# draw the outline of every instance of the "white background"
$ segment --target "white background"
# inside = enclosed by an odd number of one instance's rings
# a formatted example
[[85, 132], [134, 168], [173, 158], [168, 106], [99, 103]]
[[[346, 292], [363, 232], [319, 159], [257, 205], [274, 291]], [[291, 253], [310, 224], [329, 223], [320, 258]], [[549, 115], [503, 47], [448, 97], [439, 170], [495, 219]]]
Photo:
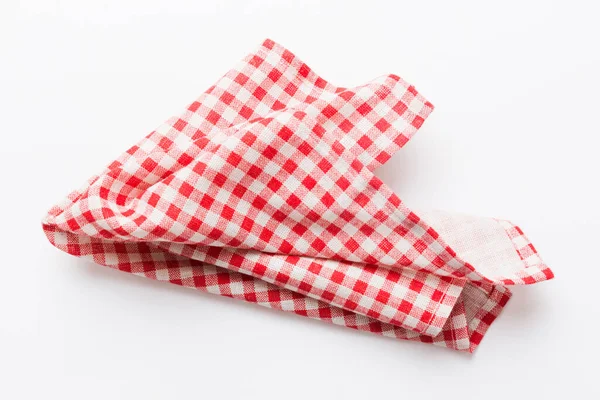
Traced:
[[[354, 5], [348, 1], [311, 2], [241, 1], [17, 1], [0, 2], [0, 222], [0, 399], [154, 399], [181, 398], [306, 399], [398, 398], [415, 399], [598, 398], [600, 261], [599, 160], [600, 26], [595, 1], [369, 1]], [[525, 230], [556, 275], [556, 280], [515, 290], [515, 295], [473, 355], [366, 334], [163, 283], [159, 283], [96, 266], [59, 252], [46, 241], [39, 222], [47, 209], [172, 114], [177, 113], [266, 37], [282, 43], [332, 83], [350, 87], [387, 73], [400, 74], [436, 105], [436, 110], [413, 140], [378, 173], [409, 204], [511, 219]]]

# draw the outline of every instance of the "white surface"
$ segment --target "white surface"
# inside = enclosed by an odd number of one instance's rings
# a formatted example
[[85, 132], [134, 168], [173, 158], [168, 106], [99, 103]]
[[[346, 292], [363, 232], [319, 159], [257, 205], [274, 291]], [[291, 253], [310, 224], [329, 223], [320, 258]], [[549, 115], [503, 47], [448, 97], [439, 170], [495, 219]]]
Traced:
[[[445, 1], [336, 2], [214, 1], [7, 1], [0, 3], [0, 170], [2, 174], [0, 249], [0, 399], [157, 399], [178, 398], [311, 399], [394, 398], [415, 399], [598, 398], [600, 260], [597, 254], [600, 239], [599, 182], [600, 28], [596, 1], [517, 1], [511, 2]], [[326, 78], [349, 87], [386, 73], [397, 73], [412, 83], [437, 106], [434, 113], [414, 139], [379, 172], [408, 204], [512, 219], [524, 229], [558, 277], [552, 281], [515, 290], [515, 295], [473, 356], [415, 343], [396, 341], [124, 274], [78, 260], [55, 249], [46, 241], [39, 222], [46, 209], [195, 97], [267, 36], [285, 45]]]

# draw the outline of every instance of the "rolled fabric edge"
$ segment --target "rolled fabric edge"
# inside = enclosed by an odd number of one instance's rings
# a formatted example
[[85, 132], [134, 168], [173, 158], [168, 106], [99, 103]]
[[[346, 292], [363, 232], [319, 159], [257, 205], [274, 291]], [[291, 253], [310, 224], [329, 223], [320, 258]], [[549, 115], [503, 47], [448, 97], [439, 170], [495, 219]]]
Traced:
[[[492, 324], [509, 300], [511, 295], [509, 289], [501, 285], [479, 284], [467, 284], [452, 309], [439, 334], [432, 336], [365, 316], [272, 284], [251, 276], [232, 271], [206, 263], [150, 248], [147, 243], [93, 243], [72, 233], [58, 231], [54, 225], [43, 223], [43, 230], [51, 244], [60, 250], [72, 255], [115, 269], [155, 280], [168, 282], [209, 293], [237, 299], [323, 321], [365, 332], [369, 332], [396, 339], [415, 341], [472, 353], [478, 346]], [[106, 256], [107, 246], [116, 253], [110, 257]]]

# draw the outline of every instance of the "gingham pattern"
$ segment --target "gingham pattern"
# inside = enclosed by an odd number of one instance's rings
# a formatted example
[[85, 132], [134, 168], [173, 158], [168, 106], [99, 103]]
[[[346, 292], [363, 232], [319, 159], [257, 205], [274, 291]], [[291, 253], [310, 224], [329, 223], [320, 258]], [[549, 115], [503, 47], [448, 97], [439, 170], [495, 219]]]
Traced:
[[120, 270], [228, 296], [362, 330], [403, 339], [420, 340], [472, 352], [511, 294], [503, 285], [533, 283], [553, 277], [518, 227], [499, 220], [523, 261], [523, 269], [501, 276], [485, 276], [448, 246], [435, 230], [404, 204], [372, 171], [408, 141], [434, 108], [414, 88], [393, 74], [353, 89], [336, 87], [325, 81], [287, 50], [268, 39], [178, 116], [173, 117], [49, 212], [42, 225], [50, 241], [62, 250]]

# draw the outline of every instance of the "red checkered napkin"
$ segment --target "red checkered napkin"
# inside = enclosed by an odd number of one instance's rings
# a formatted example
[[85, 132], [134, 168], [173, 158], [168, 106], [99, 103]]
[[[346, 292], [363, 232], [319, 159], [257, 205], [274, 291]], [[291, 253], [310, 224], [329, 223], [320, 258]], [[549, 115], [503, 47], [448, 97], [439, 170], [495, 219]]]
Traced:
[[552, 278], [552, 272], [546, 267], [520, 229], [507, 221], [417, 210], [410, 208], [372, 172], [408, 141], [434, 108], [411, 86], [396, 75], [383, 76], [356, 88], [334, 87], [282, 46], [268, 40], [208, 89], [179, 116], [173, 117], [49, 211], [42, 224], [51, 243], [63, 251], [116, 269], [217, 294], [232, 297], [357, 329], [397, 338], [426, 342], [472, 352], [510, 297], [506, 285], [534, 283]]

